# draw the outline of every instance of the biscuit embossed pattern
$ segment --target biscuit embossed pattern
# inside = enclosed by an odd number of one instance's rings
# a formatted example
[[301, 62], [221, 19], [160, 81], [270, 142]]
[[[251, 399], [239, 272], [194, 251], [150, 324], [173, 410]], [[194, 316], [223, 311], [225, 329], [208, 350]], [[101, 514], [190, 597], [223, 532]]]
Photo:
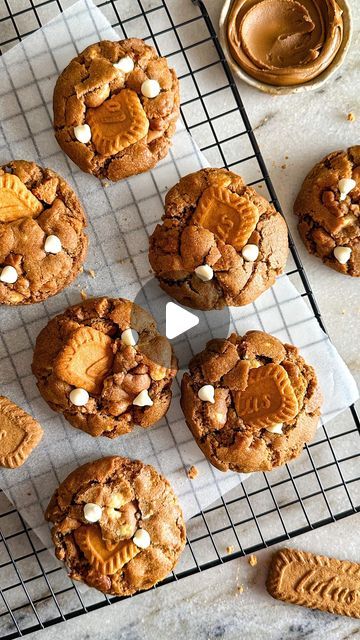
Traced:
[[[16, 316], [1, 312], [4, 332], [0, 365], [6, 367], [6, 389], [17, 391], [20, 404], [42, 421], [45, 436], [26, 464], [41, 466], [46, 461], [46, 471], [17, 482], [21, 468], [4, 485], [6, 492], [18, 501], [20, 513], [0, 494], [0, 524], [4, 554], [0, 556], [3, 598], [0, 607], [0, 631], [7, 640], [109, 604], [117, 599], [89, 590], [85, 592], [69, 580], [63, 568], [46, 551], [49, 542], [39, 503], [45, 507], [54, 489], [69, 472], [69, 464], [64, 467], [64, 455], [73, 468], [93, 457], [108, 455], [113, 441], [101, 438], [101, 450], [92, 450], [94, 439], [70, 427], [41, 402], [29, 369], [36, 336], [51, 318], [79, 300], [82, 286], [89, 295], [124, 296], [132, 299], [138, 291], [138, 280], [148, 278], [147, 238], [160, 218], [162, 197], [184, 175], [205, 166], [190, 138], [180, 130], [173, 138], [173, 146], [166, 159], [153, 170], [130, 181], [116, 183], [105, 189], [93, 178], [73, 168], [59, 148], [53, 135], [51, 106], [53, 85], [64, 66], [90, 43], [105, 39], [140, 37], [157, 48], [177, 70], [181, 86], [183, 120], [213, 166], [228, 166], [279, 207], [241, 100], [220, 51], [216, 36], [202, 3], [196, 6], [189, 1], [135, 0], [130, 3], [99, 1], [100, 12], [89, 2], [77, 4], [72, 19], [59, 11], [70, 3], [43, 1], [41, 9], [29, 2], [26, 9], [3, 19], [13, 28], [2, 45], [4, 53], [28, 32], [21, 31], [20, 23], [33, 30], [44, 19], [58, 16], [56, 22], [33, 35], [34, 47], [25, 46], [7, 53], [0, 65], [2, 81], [0, 88], [6, 108], [1, 119], [4, 133], [3, 163], [11, 157], [42, 157], [42, 161], [72, 183], [89, 213], [90, 252], [83, 272], [74, 286], [43, 304], [25, 308]], [[319, 428], [315, 440], [296, 462], [267, 474], [254, 474], [242, 484], [232, 475], [210, 470], [185, 426], [180, 409], [178, 382], [173, 383], [173, 402], [166, 420], [139, 435], [134, 433], [118, 439], [120, 453], [139, 458], [139, 444], [146, 447], [141, 456], [170, 478], [181, 501], [195, 517], [188, 523], [188, 541], [178, 565], [168, 582], [254, 551], [265, 546], [351, 514], [359, 508], [358, 475], [359, 447], [358, 422], [353, 408]], [[310, 338], [301, 341], [302, 353], [323, 348], [326, 343], [318, 325], [319, 314], [299, 259], [291, 243], [292, 255], [286, 270], [301, 295], [294, 289], [289, 300], [283, 277], [255, 305], [242, 310], [241, 335], [251, 326], [275, 333], [284, 341], [296, 343], [303, 327]], [[174, 347], [188, 357], [204, 348], [198, 335], [191, 346], [183, 336]], [[38, 516], [32, 532], [21, 516], [33, 514], [36, 507]], [[187, 478], [184, 463], [195, 465], [199, 473], [193, 481]], [[303, 298], [310, 303], [305, 317], [301, 314]], [[210, 494], [219, 500], [210, 506], [205, 498]], [[118, 30], [114, 36], [103, 13]], [[99, 517], [90, 503], [89, 518]], [[233, 545], [234, 553], [226, 555], [226, 545]], [[126, 453], [119, 441], [127, 439]], [[224, 124], [231, 125], [224, 136]]]

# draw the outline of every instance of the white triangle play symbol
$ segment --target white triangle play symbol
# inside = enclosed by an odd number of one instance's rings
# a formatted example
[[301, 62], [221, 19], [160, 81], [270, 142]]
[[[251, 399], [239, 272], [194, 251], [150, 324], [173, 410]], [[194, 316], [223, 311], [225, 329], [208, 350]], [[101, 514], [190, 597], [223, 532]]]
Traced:
[[189, 330], [199, 323], [199, 318], [194, 314], [172, 302], [168, 302], [166, 305], [166, 336], [168, 339], [172, 339]]

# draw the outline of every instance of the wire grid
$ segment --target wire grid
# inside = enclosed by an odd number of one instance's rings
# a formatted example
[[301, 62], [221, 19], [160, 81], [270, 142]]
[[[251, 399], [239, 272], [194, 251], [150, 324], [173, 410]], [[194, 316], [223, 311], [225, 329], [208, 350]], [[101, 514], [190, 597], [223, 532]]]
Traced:
[[[253, 474], [247, 481], [192, 519], [188, 526], [188, 543], [176, 571], [163, 582], [167, 583], [295, 536], [347, 516], [360, 510], [360, 490], [357, 466], [359, 461], [359, 419], [353, 406], [326, 426], [319, 428], [315, 441], [309, 446], [299, 460], [269, 474]], [[256, 184], [280, 210], [274, 191], [237, 89], [223, 55], [205, 6], [200, 1], [195, 7], [189, 2], [150, 0], [114, 0], [97, 3], [114, 27], [120, 27], [125, 37], [137, 36], [153, 42], [177, 69], [182, 89], [182, 114], [184, 122], [213, 166], [225, 166], [241, 173], [250, 184]], [[92, 590], [84, 591], [69, 581], [65, 571], [49, 553], [4, 495], [0, 493], [0, 629], [2, 638], [14, 638], [111, 603], [119, 599], [106, 597]], [[23, 2], [3, 0], [0, 24], [3, 51], [31, 33], [73, 2], [53, 0]], [[295, 247], [290, 240], [292, 262], [288, 274], [311, 307], [322, 328], [322, 320]], [[205, 85], [203, 76], [210, 68], [214, 85], [211, 89]], [[172, 49], [164, 51], [163, 39], [166, 35], [167, 44], [170, 38]], [[242, 149], [250, 150], [239, 159], [239, 141]], [[232, 131], [225, 139], [222, 131], [232, 126]], [[234, 553], [226, 553], [226, 547], [234, 547]], [[213, 141], [209, 144], [209, 133]]]

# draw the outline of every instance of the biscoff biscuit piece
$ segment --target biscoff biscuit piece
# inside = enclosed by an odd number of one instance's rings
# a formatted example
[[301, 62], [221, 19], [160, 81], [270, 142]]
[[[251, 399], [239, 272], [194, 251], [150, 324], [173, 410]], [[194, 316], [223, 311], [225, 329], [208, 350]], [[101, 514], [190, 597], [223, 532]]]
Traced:
[[360, 564], [346, 560], [342, 561], [337, 559], [298, 550], [285, 548], [280, 550], [273, 556], [267, 577], [266, 588], [272, 597], [287, 602], [340, 615], [344, 615], [360, 619]]

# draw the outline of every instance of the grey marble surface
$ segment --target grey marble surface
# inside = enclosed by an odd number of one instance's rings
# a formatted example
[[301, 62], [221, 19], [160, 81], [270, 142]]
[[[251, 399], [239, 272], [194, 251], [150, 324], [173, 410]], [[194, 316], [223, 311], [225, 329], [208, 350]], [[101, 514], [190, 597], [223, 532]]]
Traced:
[[[340, 640], [360, 638], [360, 621], [337, 617], [275, 602], [266, 592], [264, 586], [267, 565], [272, 549], [257, 553], [258, 565], [250, 568], [246, 558], [231, 561], [221, 566], [87, 615], [30, 636], [39, 640], [54, 640], [63, 634], [68, 640], [87, 639], [152, 640], [156, 638], [171, 639], [178, 637], [203, 640], [238, 639], [300, 640], [304, 638]], [[319, 261], [307, 255], [298, 238], [291, 213], [291, 204], [305, 174], [317, 159], [331, 150], [344, 147], [359, 140], [360, 107], [358, 54], [359, 48], [360, 2], [351, 0], [355, 31], [351, 50], [341, 73], [320, 92], [281, 97], [271, 97], [239, 83], [242, 96], [289, 224], [292, 230], [313, 289], [331, 337], [356, 378], [360, 383], [360, 357], [358, 347], [360, 336], [360, 317], [359, 282], [347, 279], [323, 267]], [[359, 531], [360, 519], [358, 515], [301, 536], [288, 544], [321, 553], [359, 560], [360, 554]], [[222, 0], [205, 0], [213, 21], [217, 25]], [[353, 123], [346, 121], [346, 113], [354, 111], [358, 119]], [[237, 588], [242, 583], [245, 591], [240, 594]]]

